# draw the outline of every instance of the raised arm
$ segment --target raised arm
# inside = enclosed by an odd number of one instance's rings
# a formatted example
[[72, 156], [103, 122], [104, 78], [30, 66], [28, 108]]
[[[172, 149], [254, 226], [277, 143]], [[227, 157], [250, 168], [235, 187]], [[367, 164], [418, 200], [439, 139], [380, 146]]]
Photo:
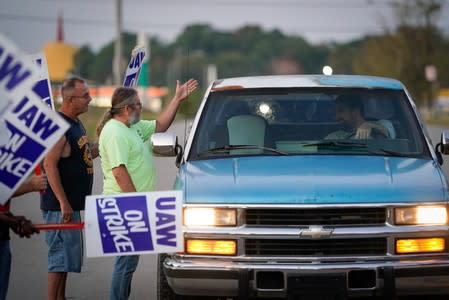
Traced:
[[168, 106], [165, 110], [159, 117], [156, 121], [156, 132], [165, 132], [169, 128], [172, 123], [174, 119], [178, 109], [182, 101], [186, 99], [198, 86], [198, 82], [193, 79], [189, 79], [187, 82], [181, 85], [178, 79], [176, 82], [176, 89], [175, 94], [173, 98], [170, 102]]

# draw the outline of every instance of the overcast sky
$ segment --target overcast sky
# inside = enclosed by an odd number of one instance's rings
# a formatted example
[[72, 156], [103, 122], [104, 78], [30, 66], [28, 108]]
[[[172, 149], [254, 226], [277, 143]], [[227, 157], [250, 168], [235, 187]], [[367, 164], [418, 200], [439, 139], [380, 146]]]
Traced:
[[[332, 41], [345, 42], [370, 33], [381, 33], [386, 28], [391, 28], [397, 24], [388, 0], [123, 0], [123, 27], [125, 31], [134, 32], [142, 31], [152, 36], [156, 36], [165, 42], [172, 42], [182, 31], [185, 26], [194, 23], [210, 24], [215, 30], [231, 31], [248, 24], [258, 24], [265, 30], [280, 29], [284, 34], [301, 36], [313, 44]], [[115, 38], [115, 0], [0, 0], [0, 31], [18, 45], [24, 52], [31, 53], [40, 51], [45, 44], [56, 39], [56, 21], [58, 12], [62, 12], [64, 20], [64, 33], [65, 41], [76, 46], [89, 45], [95, 52]], [[449, 1], [446, 0], [443, 12], [437, 23], [449, 36]]]

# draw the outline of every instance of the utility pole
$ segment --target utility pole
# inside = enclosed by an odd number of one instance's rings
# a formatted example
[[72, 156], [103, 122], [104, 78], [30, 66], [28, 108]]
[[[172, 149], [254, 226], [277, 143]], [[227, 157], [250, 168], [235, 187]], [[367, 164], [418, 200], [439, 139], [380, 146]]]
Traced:
[[436, 13], [438, 13], [441, 9], [441, 4], [437, 1], [429, 1], [422, 4], [422, 9], [424, 17], [425, 25], [424, 29], [425, 37], [425, 72], [427, 83], [427, 99], [426, 108], [430, 111], [433, 107], [435, 95], [435, 89], [437, 81], [437, 71], [435, 66], [433, 63], [433, 58], [435, 51], [435, 47], [434, 42], [435, 36], [433, 32], [434, 30], [434, 25], [432, 24], [432, 20]]
[[113, 71], [113, 83], [116, 87], [121, 85], [122, 72], [121, 67], [122, 69], [122, 33], [121, 35], [122, 29], [122, 0], [116, 0], [116, 37], [114, 47]]

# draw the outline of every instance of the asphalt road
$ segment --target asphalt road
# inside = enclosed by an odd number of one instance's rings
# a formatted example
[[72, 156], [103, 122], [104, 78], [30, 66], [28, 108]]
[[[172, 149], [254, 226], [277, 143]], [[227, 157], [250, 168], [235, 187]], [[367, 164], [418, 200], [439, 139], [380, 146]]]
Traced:
[[[12, 245], [13, 259], [8, 299], [18, 300], [27, 299], [46, 299], [47, 277], [47, 247], [44, 240], [44, 235], [40, 234], [28, 239], [22, 239], [12, 236]], [[85, 258], [82, 273], [78, 274], [68, 274], [67, 293], [68, 299], [108, 299], [108, 295], [114, 261], [114, 258], [109, 257], [105, 258]], [[156, 285], [156, 277], [157, 255], [142, 255], [133, 280], [132, 292], [130, 299], [155, 299]], [[39, 196], [36, 192], [13, 199], [12, 210], [15, 214], [28, 216], [34, 223], [42, 223], [42, 218], [39, 208]], [[174, 164], [174, 158], [155, 158], [158, 174], [158, 181], [157, 186], [158, 190], [170, 190], [177, 169]], [[102, 177], [99, 159], [94, 160], [95, 168], [95, 173], [93, 194], [101, 194], [102, 188]], [[175, 131], [182, 142], [184, 138], [184, 122], [176, 122], [168, 131]], [[442, 128], [428, 128], [435, 145], [439, 140]], [[449, 156], [446, 157], [447, 162], [443, 165], [446, 173], [449, 174]]]

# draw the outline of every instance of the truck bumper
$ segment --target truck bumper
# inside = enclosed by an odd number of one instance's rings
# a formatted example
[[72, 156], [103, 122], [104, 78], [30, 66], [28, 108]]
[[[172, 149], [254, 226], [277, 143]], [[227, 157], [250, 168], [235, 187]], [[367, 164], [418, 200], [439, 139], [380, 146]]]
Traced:
[[175, 293], [182, 295], [192, 295], [231, 296], [245, 299], [249, 296], [266, 297], [286, 297], [302, 295], [321, 295], [366, 296], [382, 295], [388, 297], [396, 295], [414, 295], [449, 294], [449, 260], [412, 261], [348, 263], [312, 263], [308, 264], [278, 263], [263, 263], [233, 262], [210, 259], [195, 259], [189, 260], [172, 257], [165, 260], [164, 269], [169, 284]]

